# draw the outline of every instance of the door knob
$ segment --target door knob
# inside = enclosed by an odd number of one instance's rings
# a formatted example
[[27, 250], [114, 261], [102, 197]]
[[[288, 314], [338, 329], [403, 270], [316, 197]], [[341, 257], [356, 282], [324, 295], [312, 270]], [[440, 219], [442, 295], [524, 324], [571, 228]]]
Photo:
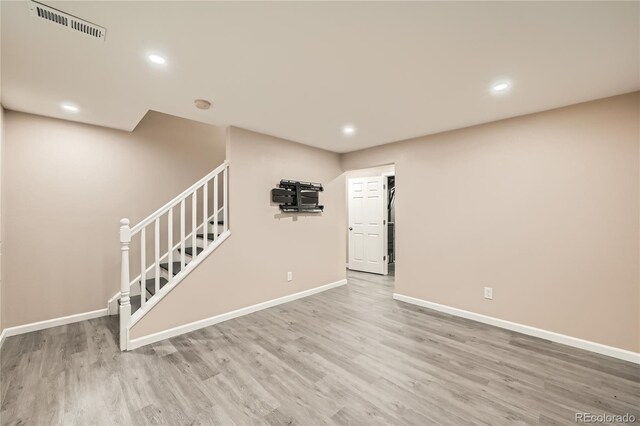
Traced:
[[352, 231], [354, 229], [351, 227], [349, 227], [349, 231]]

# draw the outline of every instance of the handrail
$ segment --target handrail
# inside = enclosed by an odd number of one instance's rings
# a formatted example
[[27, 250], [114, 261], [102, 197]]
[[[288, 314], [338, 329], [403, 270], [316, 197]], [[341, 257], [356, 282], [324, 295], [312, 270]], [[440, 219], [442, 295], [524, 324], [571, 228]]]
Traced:
[[229, 163], [226, 159], [222, 164], [192, 185], [180, 194], [150, 215], [134, 226], [131, 227], [131, 236], [133, 236], [156, 219], [160, 217], [170, 209], [174, 207], [211, 179], [216, 175], [225, 170]]
[[[142, 273], [137, 276], [137, 277], [130, 281], [130, 286], [132, 286], [140, 281], [142, 277]], [[168, 251], [160, 257], [159, 256], [158, 262], [161, 262], [165, 260], [169, 257], [169, 251]], [[170, 250], [174, 251], [181, 247], [183, 241], [179, 241], [179, 242], [172, 246]], [[145, 273], [151, 272], [155, 267], [155, 262], [153, 262], [145, 269]], [[204, 226], [206, 230], [206, 223], [202, 223], [204, 224], [197, 226], [197, 230]], [[192, 233], [189, 233], [186, 237], [187, 242], [190, 237], [191, 237]]]
[[[202, 224], [197, 226], [196, 230], [200, 229], [204, 227], [203, 234], [205, 233], [207, 223], [212, 220], [215, 216], [224, 210], [224, 206], [208, 217], [206, 221]], [[130, 286], [132, 286], [140, 281], [142, 277], [140, 273], [137, 277], [130, 281]], [[169, 251], [168, 251], [158, 259], [158, 262], [162, 262], [169, 257]], [[146, 268], [145, 273], [149, 273], [153, 270], [155, 266], [155, 262], [152, 263]], [[177, 250], [182, 245], [182, 241], [178, 241], [175, 245], [172, 246], [172, 251]], [[192, 232], [185, 236], [185, 241], [188, 241], [192, 236]], [[216, 224], [213, 225], [216, 226]]]
[[[225, 161], [170, 201], [133, 227], [129, 226], [129, 219], [123, 218], [120, 222], [121, 268], [119, 309], [120, 317], [120, 350], [127, 350], [129, 346], [129, 331], [132, 319], [132, 311], [130, 295], [132, 287], [140, 286], [140, 305], [135, 318], [139, 319], [168, 292], [168, 288], [173, 288], [198, 264], [205, 258], [230, 235], [228, 219], [228, 174], [229, 162]], [[132, 239], [137, 234], [139, 239], [140, 273], [134, 280], [130, 279], [129, 249]], [[174, 232], [173, 208], [180, 205], [179, 222], [180, 239], [176, 244], [173, 240]], [[147, 266], [146, 251], [148, 233], [153, 235], [153, 263]], [[167, 233], [166, 244], [162, 251], [168, 250], [161, 256], [161, 219], [167, 214], [166, 228]], [[161, 287], [161, 276], [160, 263], [168, 258], [168, 280]], [[152, 271], [155, 290], [147, 301], [147, 276]], [[187, 204], [191, 206], [190, 234], [186, 230]], [[180, 249], [178, 273], [174, 274], [175, 249]], [[203, 234], [202, 250], [198, 251], [197, 234], [201, 229]], [[188, 243], [193, 249], [190, 255], [191, 259], [188, 263], [184, 257]], [[209, 223], [214, 227], [212, 242], [208, 243]], [[218, 220], [222, 212], [222, 233], [218, 234]], [[213, 197], [213, 215], [207, 202], [209, 196]], [[202, 223], [198, 224], [198, 209], [202, 210]], [[153, 223], [155, 225], [152, 232], [147, 232], [147, 227]], [[202, 197], [201, 206], [197, 205], [200, 193]], [[222, 196], [222, 206], [219, 206], [218, 196]], [[188, 197], [192, 197], [191, 202], [185, 203]], [[219, 193], [221, 182], [222, 194]]]

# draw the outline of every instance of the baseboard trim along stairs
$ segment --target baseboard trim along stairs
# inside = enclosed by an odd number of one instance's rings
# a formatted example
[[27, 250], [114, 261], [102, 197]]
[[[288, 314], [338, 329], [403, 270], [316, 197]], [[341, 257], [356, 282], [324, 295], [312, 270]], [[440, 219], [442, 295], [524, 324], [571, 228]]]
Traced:
[[[228, 230], [218, 235], [214, 242], [208, 245], [207, 249], [202, 249], [198, 248], [198, 257], [186, 264], [185, 268], [180, 275], [179, 271], [175, 273], [175, 280], [170, 282], [161, 276], [160, 280], [160, 289], [157, 294], [158, 297], [150, 298], [146, 303], [147, 312], [163, 298], [174, 288], [212, 252], [226, 240], [231, 235], [231, 231]], [[118, 315], [118, 304], [121, 293], [117, 292], [107, 303], [108, 315]], [[132, 309], [134, 312], [131, 317], [131, 322], [129, 328], [141, 319], [143, 311], [140, 310], [140, 296], [135, 302], [132, 295], [131, 300], [132, 306], [136, 304], [136, 309]], [[148, 288], [153, 279], [149, 279], [144, 287]], [[147, 292], [156, 295], [155, 291], [151, 291], [147, 290]]]
[[396, 293], [394, 293], [393, 298], [399, 301], [435, 310], [441, 312], [502, 328], [569, 346], [589, 351], [638, 364], [640, 364], [640, 353], [635, 352], [577, 338], [546, 330], [504, 320], [432, 302]]
[[[202, 328], [265, 309], [345, 285], [348, 281], [345, 279], [310, 289], [229, 312], [180, 326], [130, 341], [130, 349], [134, 349], [139, 347]], [[113, 305], [116, 309], [115, 313], [110, 313], [108, 308], [71, 315], [7, 328], [3, 329], [0, 335], [0, 346], [6, 338], [22, 334], [107, 316], [112, 315], [117, 315], [117, 303]], [[117, 302], [119, 293], [112, 298]]]
[[50, 328], [69, 324], [92, 319], [102, 317], [108, 315], [108, 308], [66, 316], [37, 322], [6, 328], [2, 332], [0, 336], [0, 345], [4, 340], [5, 338], [13, 336]]
[[[120, 324], [120, 350], [132, 349], [128, 334], [131, 328], [178, 285], [204, 260], [226, 241], [231, 234], [229, 226], [228, 189], [229, 161], [224, 162], [143, 220], [132, 226], [128, 218], [121, 218], [119, 232], [121, 245], [120, 249], [121, 257], [120, 291], [108, 301], [108, 311], [112, 313], [116, 311], [115, 304], [119, 304], [118, 308]], [[134, 240], [138, 251], [134, 254], [139, 260], [139, 266], [131, 262], [130, 246]]]
[[176, 279], [165, 285], [158, 291], [157, 296], [149, 299], [146, 304], [146, 311], [139, 310], [132, 314], [130, 324], [128, 328], [130, 328], [135, 324], [143, 317], [145, 313], [149, 311], [169, 293], [201, 263], [219, 246], [231, 235], [231, 231], [227, 230], [218, 236], [215, 242], [211, 243], [201, 254], [192, 261], [186, 264], [185, 268], [180, 273], [176, 274], [175, 278]]
[[347, 284], [347, 280], [343, 279], [338, 281], [278, 298], [263, 302], [197, 321], [186, 324], [138, 338], [129, 340], [129, 345], [126, 350], [131, 350], [166, 339], [190, 332], [235, 318], [246, 315], [265, 309], [306, 297]]

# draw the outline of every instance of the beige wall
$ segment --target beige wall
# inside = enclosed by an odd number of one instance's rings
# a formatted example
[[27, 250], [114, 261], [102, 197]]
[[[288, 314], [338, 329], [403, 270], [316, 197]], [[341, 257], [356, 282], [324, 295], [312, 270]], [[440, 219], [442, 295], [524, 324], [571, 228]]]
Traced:
[[[393, 162], [396, 166], [396, 235], [397, 239], [396, 292], [413, 297], [633, 351], [640, 351], [639, 193], [640, 93], [635, 93], [345, 154], [341, 162], [346, 170]], [[483, 299], [483, 286], [494, 287], [494, 301]]]
[[[131, 330], [134, 338], [336, 281], [345, 277], [346, 239], [345, 177], [351, 170], [394, 163], [396, 172], [396, 291], [402, 294], [633, 351], [640, 351], [640, 93], [635, 93], [341, 155], [236, 128], [230, 129], [230, 238]], [[223, 137], [219, 129], [151, 112], [132, 134], [8, 111], [4, 120], [6, 131], [2, 160], [3, 280], [1, 321], [6, 327], [103, 308], [117, 290], [119, 265], [117, 231], [119, 217], [128, 216], [134, 224], [223, 160]], [[282, 178], [320, 181], [327, 189], [321, 196], [327, 210], [321, 215], [283, 215], [269, 200], [269, 191]], [[483, 286], [494, 287], [494, 301], [482, 299]], [[294, 281], [286, 282], [286, 271], [294, 272]]]
[[132, 133], [9, 111], [5, 111], [5, 127], [6, 133], [2, 166], [4, 194], [2, 218], [4, 222], [3, 261], [3, 301], [10, 301], [3, 308], [3, 325], [8, 327], [105, 308], [108, 299], [119, 290], [119, 249], [118, 236], [119, 218], [128, 217], [133, 224], [145, 217], [224, 161], [225, 146], [223, 129], [150, 111]]
[[395, 166], [392, 164], [386, 164], [388, 165], [383, 165], [361, 169], [349, 170], [345, 171], [345, 185], [347, 185], [347, 179], [352, 178], [367, 177], [376, 176], [380, 176], [384, 174], [393, 174], [395, 171]]
[[3, 279], [4, 269], [2, 266], [3, 262], [2, 252], [3, 254], [3, 243], [4, 239], [3, 237], [4, 233], [3, 229], [2, 212], [2, 200], [4, 191], [2, 189], [2, 174], [3, 170], [2, 163], [4, 143], [4, 109], [0, 104], [0, 334], [4, 328], [4, 309], [3, 305], [4, 301], [3, 296], [2, 298], [4, 281]]
[[[345, 204], [344, 179], [340, 165], [339, 155], [280, 139], [232, 127], [230, 131], [229, 155], [230, 163], [230, 227], [232, 234], [221, 246], [132, 328], [130, 337], [135, 338], [297, 292], [345, 279]], [[276, 205], [270, 203], [270, 191], [282, 178], [321, 182], [326, 190], [321, 193], [321, 201], [326, 207], [322, 214], [282, 214]], [[287, 282], [287, 271], [293, 271], [293, 282]]]

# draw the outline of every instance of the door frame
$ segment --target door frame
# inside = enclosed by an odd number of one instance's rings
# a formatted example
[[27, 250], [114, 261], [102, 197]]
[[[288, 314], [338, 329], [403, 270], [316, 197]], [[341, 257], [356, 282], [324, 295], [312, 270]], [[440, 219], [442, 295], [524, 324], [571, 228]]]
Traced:
[[[388, 251], [388, 177], [397, 175], [395, 171], [383, 172], [379, 174], [372, 174], [364, 177], [383, 177], [383, 206], [384, 210], [383, 229], [383, 248], [384, 252], [383, 256], [383, 272], [381, 275], [385, 276], [388, 275], [389, 256]], [[350, 225], [349, 220], [350, 216], [348, 194], [349, 188], [349, 180], [354, 178], [347, 177], [346, 181], [347, 191], [347, 234], [349, 234], [348, 228]], [[347, 241], [347, 247], [348, 253], [351, 248], [349, 243], [350, 239], [348, 236]], [[348, 261], [347, 263], [347, 269], [351, 269]]]
[[[384, 241], [385, 257], [386, 261], [384, 263], [384, 276], [388, 275], [389, 256], [388, 247], [388, 218], [389, 214], [388, 203], [388, 179], [391, 175], [395, 177], [395, 171], [391, 172], [384, 172], [380, 175], [384, 178], [383, 185], [384, 195], [385, 217], [383, 224], [384, 234]], [[395, 222], [394, 225], [395, 228]]]

